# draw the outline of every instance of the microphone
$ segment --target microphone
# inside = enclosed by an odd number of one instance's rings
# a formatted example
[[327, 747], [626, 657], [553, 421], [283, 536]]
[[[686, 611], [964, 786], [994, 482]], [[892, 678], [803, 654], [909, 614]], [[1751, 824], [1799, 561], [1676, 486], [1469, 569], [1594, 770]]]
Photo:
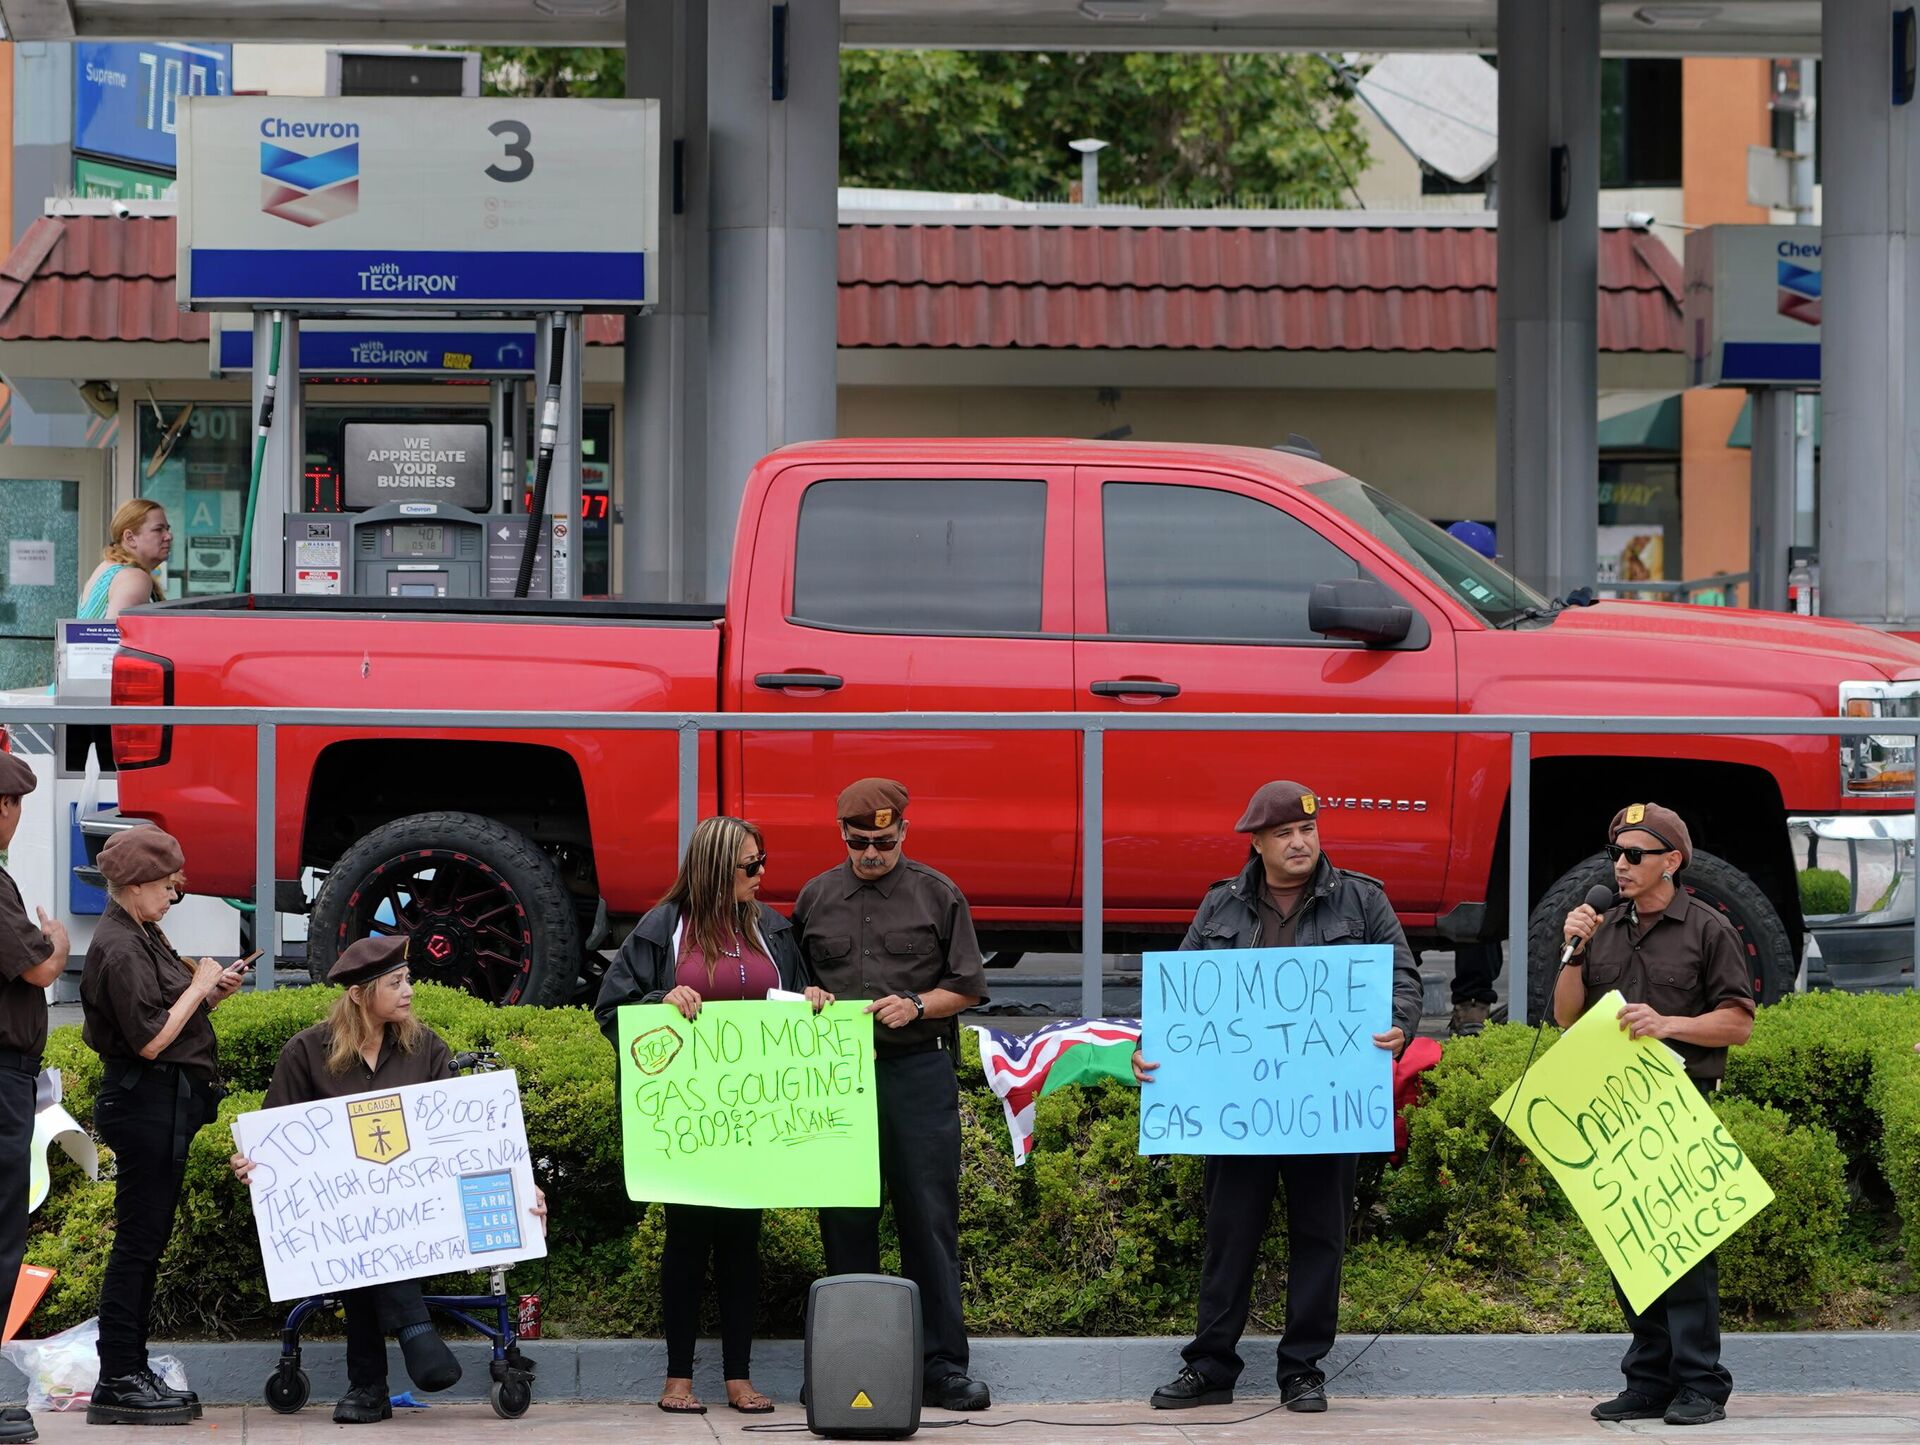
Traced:
[[[1603, 885], [1597, 885], [1589, 890], [1584, 900], [1584, 905], [1598, 912], [1603, 912], [1614, 905], [1616, 898], [1615, 891]], [[1579, 947], [1581, 940], [1570, 936], [1566, 941], [1559, 963], [1563, 967], [1572, 959]]]

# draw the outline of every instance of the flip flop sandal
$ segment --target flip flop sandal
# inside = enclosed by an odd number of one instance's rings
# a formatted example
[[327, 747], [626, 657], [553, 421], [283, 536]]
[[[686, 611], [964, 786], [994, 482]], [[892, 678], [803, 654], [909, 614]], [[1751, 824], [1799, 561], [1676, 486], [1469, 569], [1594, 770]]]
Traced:
[[663, 1395], [657, 1402], [657, 1407], [663, 1412], [701, 1415], [707, 1413], [707, 1407], [693, 1396], [688, 1394]]
[[744, 1414], [754, 1414], [773, 1413], [776, 1407], [771, 1400], [763, 1394], [757, 1391], [744, 1397], [748, 1403], [742, 1403], [731, 1398], [728, 1401], [729, 1408]]

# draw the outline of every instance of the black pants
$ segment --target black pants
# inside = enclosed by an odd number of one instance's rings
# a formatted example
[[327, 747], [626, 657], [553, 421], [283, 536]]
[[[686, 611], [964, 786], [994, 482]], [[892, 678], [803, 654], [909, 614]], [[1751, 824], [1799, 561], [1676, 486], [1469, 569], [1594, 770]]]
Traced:
[[412, 1324], [426, 1322], [431, 1318], [423, 1300], [423, 1292], [418, 1281], [400, 1281], [342, 1293], [341, 1298], [345, 1316], [347, 1369], [349, 1388], [369, 1387], [384, 1390], [387, 1377], [386, 1337]]
[[761, 1218], [760, 1210], [667, 1204], [661, 1287], [664, 1332], [668, 1350], [668, 1377], [691, 1378], [703, 1289], [710, 1259], [721, 1328], [724, 1379], [748, 1379], [760, 1274], [759, 1245]]
[[103, 1380], [135, 1373], [147, 1367], [147, 1344], [159, 1262], [171, 1235], [186, 1170], [186, 1143], [212, 1117], [214, 1097], [205, 1085], [183, 1084], [176, 1068], [151, 1065], [133, 1069], [109, 1060], [95, 1104], [95, 1127], [116, 1157], [115, 1234], [102, 1281], [98, 1350]]
[[1628, 1388], [1658, 1400], [1670, 1400], [1683, 1388], [1690, 1388], [1723, 1406], [1731, 1394], [1732, 1376], [1720, 1361], [1721, 1334], [1718, 1289], [1717, 1254], [1710, 1253], [1673, 1284], [1642, 1313], [1635, 1313], [1615, 1283], [1615, 1293], [1633, 1337], [1620, 1363]]
[[1182, 1352], [1187, 1364], [1213, 1388], [1232, 1388], [1244, 1365], [1236, 1349], [1247, 1322], [1253, 1278], [1278, 1184], [1285, 1182], [1289, 1235], [1289, 1262], [1285, 1328], [1277, 1353], [1277, 1379], [1314, 1371], [1335, 1340], [1344, 1249], [1354, 1201], [1357, 1155], [1209, 1156], [1205, 1165], [1206, 1234], [1196, 1337]]
[[1497, 1000], [1494, 981], [1502, 966], [1502, 953], [1500, 943], [1459, 943], [1454, 951], [1455, 969], [1451, 987], [1451, 1002], [1456, 1005], [1467, 1003], [1494, 1004]]
[[[884, 1194], [891, 1199], [900, 1247], [902, 1273], [919, 1287], [923, 1325], [923, 1371], [929, 1384], [968, 1370], [969, 1349], [962, 1309], [958, 1246], [960, 1143], [957, 1080], [951, 1054], [942, 1049], [875, 1061], [881, 1180]], [[880, 1272], [879, 1209], [822, 1208], [819, 1215], [828, 1274]]]
[[36, 1070], [30, 1070], [31, 1061], [20, 1055], [0, 1056], [0, 1324], [6, 1320], [25, 1250], [28, 1222], [29, 1164], [35, 1100]]

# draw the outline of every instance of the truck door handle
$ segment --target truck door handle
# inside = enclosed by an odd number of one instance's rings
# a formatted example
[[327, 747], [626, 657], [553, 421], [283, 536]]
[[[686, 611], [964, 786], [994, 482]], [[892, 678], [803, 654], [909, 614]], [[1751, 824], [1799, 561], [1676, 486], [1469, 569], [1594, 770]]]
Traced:
[[1119, 680], [1097, 681], [1090, 684], [1090, 691], [1094, 696], [1111, 697], [1144, 696], [1171, 698], [1180, 695], [1181, 689], [1178, 684], [1161, 681], [1140, 679], [1123, 679]]
[[826, 691], [838, 690], [844, 686], [844, 679], [836, 674], [790, 672], [786, 673], [763, 673], [755, 676], [755, 686], [767, 690], [783, 690], [797, 688], [811, 688]]

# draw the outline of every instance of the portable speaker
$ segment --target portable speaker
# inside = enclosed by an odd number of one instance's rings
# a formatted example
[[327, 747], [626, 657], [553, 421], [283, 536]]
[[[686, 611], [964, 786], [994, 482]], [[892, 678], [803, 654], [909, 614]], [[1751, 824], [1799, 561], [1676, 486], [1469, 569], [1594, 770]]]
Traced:
[[813, 1432], [833, 1439], [898, 1439], [913, 1435], [919, 1427], [923, 1388], [922, 1325], [918, 1286], [907, 1279], [873, 1274], [850, 1274], [817, 1279], [809, 1290], [806, 1319], [805, 1358], [807, 1426]]

